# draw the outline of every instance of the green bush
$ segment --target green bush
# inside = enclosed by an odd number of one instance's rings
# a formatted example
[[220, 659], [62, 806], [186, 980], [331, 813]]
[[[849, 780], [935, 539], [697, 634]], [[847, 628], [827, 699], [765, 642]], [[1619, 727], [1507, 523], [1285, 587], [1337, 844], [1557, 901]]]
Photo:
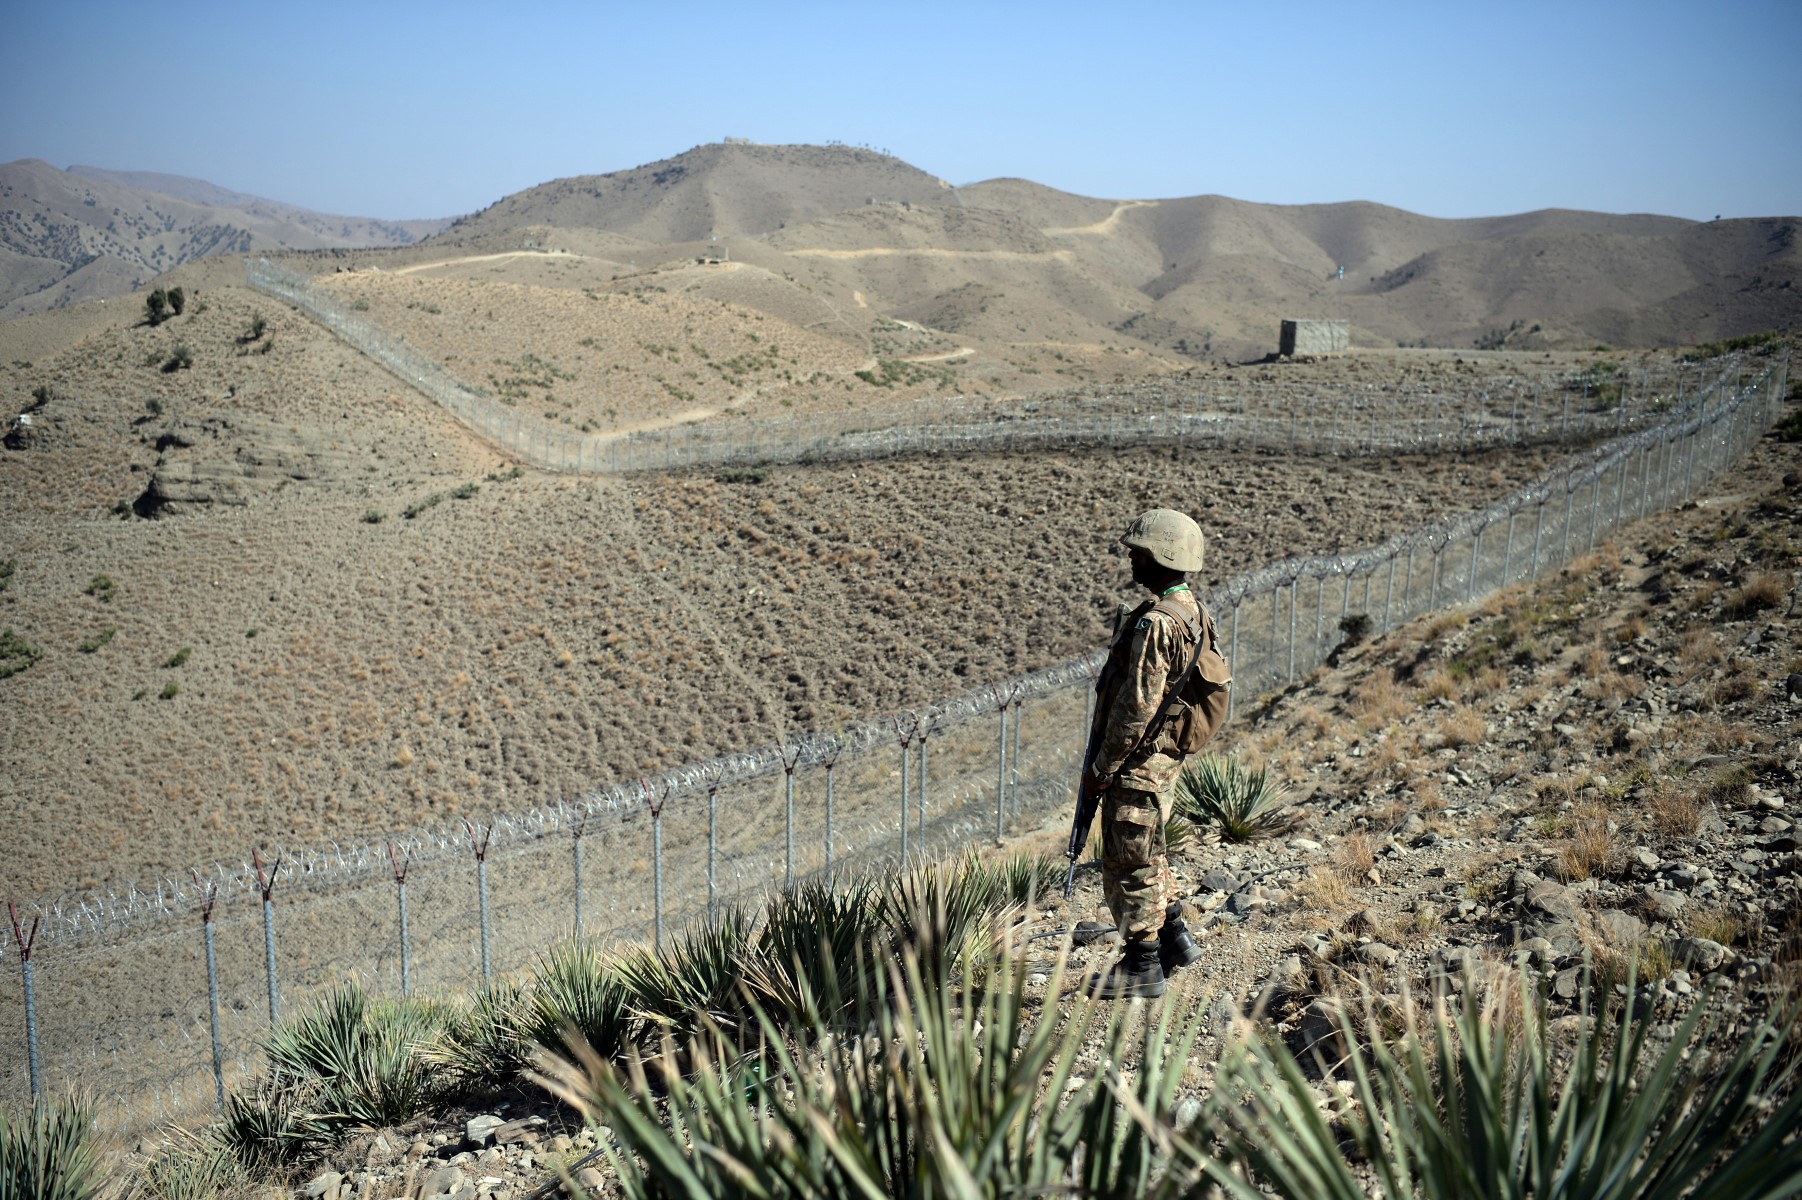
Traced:
[[158, 287], [147, 296], [145, 303], [145, 322], [152, 326], [159, 324], [168, 317], [168, 296], [164, 288]]
[[211, 1200], [247, 1188], [250, 1182], [245, 1169], [215, 1128], [200, 1134], [174, 1131], [172, 1144], [158, 1151], [143, 1168], [131, 1193], [132, 1200]]
[[116, 591], [116, 582], [104, 574], [97, 574], [92, 579], [85, 590], [85, 594], [92, 596], [105, 603], [110, 603]]
[[0, 1198], [12, 1200], [87, 1200], [100, 1194], [102, 1180], [92, 1134], [93, 1110], [88, 1102], [75, 1096], [56, 1100], [37, 1098], [25, 1112], [11, 1118], [0, 1109]]
[[191, 655], [191, 647], [182, 647], [163, 663], [164, 669], [174, 669], [185, 665]]
[[162, 369], [164, 373], [168, 373], [191, 368], [193, 361], [192, 353], [184, 343], [178, 343], [172, 350], [168, 358], [163, 362]]
[[9, 588], [16, 569], [16, 559], [10, 559], [0, 560], [0, 593], [4, 593]]
[[186, 305], [185, 291], [182, 287], [178, 286], [167, 290], [167, 302], [169, 310], [172, 316], [179, 316], [184, 312]]
[[0, 630], [0, 679], [4, 679], [28, 669], [41, 657], [41, 651], [32, 646], [10, 628]]
[[78, 648], [82, 653], [94, 653], [108, 644], [115, 637], [117, 630], [117, 626], [110, 626], [93, 636], [79, 643]]
[[159, 698], [165, 700], [169, 700], [174, 698], [179, 695], [181, 689], [178, 683], [172, 681], [165, 684], [159, 693]]
[[1174, 813], [1198, 825], [1213, 824], [1227, 841], [1244, 842], [1275, 835], [1290, 827], [1290, 819], [1277, 808], [1286, 790], [1266, 769], [1246, 770], [1236, 755], [1204, 754], [1191, 760], [1178, 777], [1174, 800]]
[[328, 1127], [397, 1125], [417, 1115], [438, 1092], [423, 1052], [441, 1035], [447, 1015], [437, 1007], [420, 1002], [371, 998], [354, 981], [340, 985], [277, 1028], [264, 1044], [274, 1078], [316, 1091], [315, 1110]]

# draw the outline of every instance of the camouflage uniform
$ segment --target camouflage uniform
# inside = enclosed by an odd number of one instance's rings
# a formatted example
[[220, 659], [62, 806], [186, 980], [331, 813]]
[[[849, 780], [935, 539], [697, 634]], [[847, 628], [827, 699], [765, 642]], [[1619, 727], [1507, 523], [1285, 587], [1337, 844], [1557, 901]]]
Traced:
[[[1165, 852], [1164, 827], [1171, 813], [1171, 791], [1186, 756], [1173, 746], [1168, 726], [1143, 746], [1138, 744], [1164, 699], [1196, 653], [1208, 653], [1221, 669], [1208, 674], [1225, 676], [1213, 623], [1185, 585], [1176, 585], [1157, 600], [1148, 600], [1123, 621], [1099, 685], [1096, 719], [1101, 738], [1093, 767], [1097, 774], [1114, 777], [1102, 798], [1102, 867], [1106, 900], [1124, 940], [1129, 942], [1156, 937], [1175, 891]], [[1204, 631], [1198, 645], [1190, 631], [1196, 627]]]

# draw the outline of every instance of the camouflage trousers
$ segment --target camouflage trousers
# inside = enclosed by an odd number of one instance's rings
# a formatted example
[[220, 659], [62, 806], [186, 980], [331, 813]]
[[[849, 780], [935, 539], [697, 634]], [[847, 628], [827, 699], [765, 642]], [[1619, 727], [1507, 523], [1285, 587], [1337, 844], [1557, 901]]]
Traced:
[[1166, 905], [1177, 895], [1166, 857], [1164, 827], [1171, 813], [1168, 796], [1116, 786], [1105, 792], [1102, 814], [1102, 867], [1106, 901], [1124, 940], [1129, 942], [1156, 937], [1164, 921]]

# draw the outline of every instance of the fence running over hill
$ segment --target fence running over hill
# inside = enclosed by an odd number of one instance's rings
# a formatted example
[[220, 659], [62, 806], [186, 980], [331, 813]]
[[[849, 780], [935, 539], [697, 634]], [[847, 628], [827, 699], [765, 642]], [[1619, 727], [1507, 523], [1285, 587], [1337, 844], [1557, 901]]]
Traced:
[[[26, 1051], [0, 1056], [0, 1101], [21, 1099], [32, 1087], [84, 1086], [101, 1096], [108, 1125], [128, 1132], [165, 1119], [198, 1117], [251, 1068], [259, 1036], [284, 1006], [353, 973], [379, 991], [464, 988], [526, 967], [543, 947], [569, 934], [662, 940], [679, 923], [794, 881], [822, 877], [851, 864], [916, 863], [1033, 826], [1073, 797], [1099, 652], [945, 701], [619, 784], [538, 808], [364, 844], [283, 850], [268, 859], [114, 895], [42, 904], [16, 920], [1, 960], [22, 986], [0, 989], [0, 1042]], [[1443, 605], [1464, 603], [1582, 556], [1615, 527], [1684, 501], [1755, 443], [1782, 409], [1787, 359], [1730, 391], [1711, 383], [1652, 427], [1582, 452], [1546, 477], [1482, 510], [1351, 554], [1282, 560], [1237, 578], [1206, 597], [1229, 647], [1237, 705], [1312, 670], [1337, 642], [1339, 619], [1360, 612], [1382, 631]]]
[[1167, 380], [1047, 395], [1007, 405], [958, 397], [887, 409], [863, 409], [754, 420], [715, 419], [623, 435], [582, 434], [530, 416], [467, 385], [404, 339], [356, 313], [306, 278], [263, 260], [245, 261], [249, 285], [293, 304], [493, 443], [541, 469], [585, 473], [852, 460], [899, 455], [1157, 444], [1366, 455], [1413, 451], [1448, 451], [1592, 439], [1640, 428], [1720, 374], [1714, 367], [1600, 368], [1576, 376], [1510, 377], [1487, 381], [1454, 398], [1434, 389], [1350, 389], [1328, 396], [1296, 395], [1292, 384], [1236, 380], [1230, 393], [1210, 392], [1197, 383]]

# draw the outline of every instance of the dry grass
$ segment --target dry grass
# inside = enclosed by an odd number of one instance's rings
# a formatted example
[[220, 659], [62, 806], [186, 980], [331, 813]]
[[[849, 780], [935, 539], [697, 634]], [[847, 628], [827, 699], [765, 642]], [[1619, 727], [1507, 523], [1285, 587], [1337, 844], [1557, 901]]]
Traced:
[[1456, 699], [1460, 690], [1458, 680], [1448, 672], [1437, 671], [1426, 681], [1426, 692], [1435, 698], [1448, 701]]
[[1375, 867], [1375, 848], [1372, 839], [1362, 832], [1354, 832], [1343, 838], [1334, 850], [1334, 867], [1340, 878], [1352, 885], [1367, 884], [1370, 873]]
[[1314, 867], [1296, 887], [1293, 893], [1299, 902], [1308, 907], [1330, 911], [1340, 911], [1350, 906], [1354, 900], [1345, 876], [1336, 868]]
[[1567, 835], [1557, 850], [1557, 871], [1565, 882], [1607, 876], [1618, 867], [1619, 851], [1609, 827], [1610, 817], [1607, 809], [1598, 804], [1586, 803], [1573, 809], [1566, 824]]
[[1624, 644], [1629, 643], [1645, 635], [1647, 631], [1646, 614], [1642, 611], [1633, 613], [1619, 626], [1614, 631], [1614, 636], [1617, 641]]
[[1726, 946], [1732, 945], [1745, 932], [1745, 925], [1741, 918], [1730, 908], [1724, 905], [1711, 905], [1692, 909], [1685, 915], [1682, 925], [1683, 931], [1686, 936], [1711, 940]]
[[1784, 576], [1770, 572], [1763, 572], [1754, 576], [1739, 588], [1730, 593], [1724, 603], [1723, 614], [1730, 620], [1746, 619], [1764, 611], [1776, 608], [1784, 602], [1789, 592], [1789, 582]]
[[1646, 809], [1654, 832], [1666, 838], [1694, 838], [1700, 831], [1706, 806], [1702, 799], [1693, 792], [1669, 781], [1662, 781], [1652, 789]]
[[1423, 644], [1430, 645], [1436, 642], [1449, 633], [1464, 627], [1470, 619], [1470, 614], [1462, 611], [1452, 611], [1439, 614], [1432, 619], [1423, 630], [1421, 636]]
[[1396, 679], [1392, 670], [1383, 669], [1375, 672], [1359, 684], [1352, 699], [1351, 712], [1359, 727], [1367, 731], [1379, 730], [1414, 710], [1415, 704], [1411, 695]]
[[1447, 716], [1440, 726], [1441, 745], [1450, 748], [1461, 748], [1480, 744], [1488, 738], [1487, 726], [1480, 712], [1468, 707], [1460, 706]]

